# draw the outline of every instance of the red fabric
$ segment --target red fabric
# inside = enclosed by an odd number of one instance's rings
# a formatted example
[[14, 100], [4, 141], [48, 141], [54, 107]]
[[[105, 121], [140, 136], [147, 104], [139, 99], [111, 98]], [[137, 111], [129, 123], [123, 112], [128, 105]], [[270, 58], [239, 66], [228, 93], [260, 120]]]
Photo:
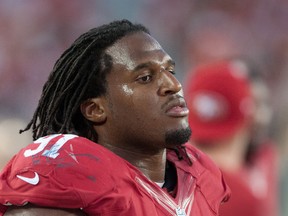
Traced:
[[[89, 215], [135, 215], [140, 216], [155, 215], [174, 215], [178, 207], [185, 209], [187, 216], [192, 215], [217, 215], [220, 203], [228, 199], [230, 191], [223, 179], [221, 172], [206, 156], [190, 145], [187, 145], [187, 151], [193, 163], [192, 167], [184, 160], [179, 161], [174, 151], [168, 151], [167, 158], [176, 165], [178, 181], [176, 197], [172, 197], [164, 190], [148, 179], [136, 168], [107, 149], [84, 138], [71, 135], [58, 135], [54, 137], [36, 141], [20, 151], [10, 162], [2, 172], [0, 178], [0, 203], [4, 204], [9, 202], [15, 205], [21, 205], [27, 202], [42, 206], [65, 208], [81, 208]], [[39, 176], [39, 184], [33, 185], [21, 180], [18, 176], [36, 178], [36, 172]]]
[[277, 184], [278, 186], [277, 152], [274, 146], [269, 144], [263, 144], [253, 158], [252, 164], [235, 173], [223, 172], [225, 179], [231, 190], [232, 195], [228, 203], [220, 207], [220, 216], [241, 216], [245, 215], [254, 216], [275, 216], [279, 215], [278, 189]]
[[246, 71], [236, 64], [237, 63], [221, 61], [222, 62], [213, 63], [197, 67], [191, 74], [186, 81], [185, 96], [190, 113], [189, 114], [189, 123], [192, 129], [193, 133], [192, 139], [197, 140], [204, 140], [208, 141], [217, 139], [221, 139], [228, 136], [233, 133], [233, 131], [247, 122], [251, 115], [253, 107], [251, 91]]
[[6, 211], [7, 211], [8, 207], [0, 204], [0, 216], [3, 216]]

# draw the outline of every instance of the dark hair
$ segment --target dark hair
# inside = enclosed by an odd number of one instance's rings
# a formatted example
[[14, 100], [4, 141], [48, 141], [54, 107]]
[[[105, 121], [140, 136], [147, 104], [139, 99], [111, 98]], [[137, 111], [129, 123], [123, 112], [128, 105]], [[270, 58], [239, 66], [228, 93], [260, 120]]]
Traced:
[[92, 29], [80, 36], [61, 56], [56, 62], [52, 71], [48, 79], [43, 88], [41, 97], [32, 119], [25, 129], [19, 131], [21, 133], [32, 128], [33, 132], [33, 141], [48, 134], [63, 133], [74, 133], [88, 138], [97, 142], [98, 136], [94, 129], [93, 131], [92, 123], [85, 119], [80, 110], [80, 104], [87, 99], [100, 96], [106, 93], [106, 75], [110, 72], [112, 65], [112, 58], [104, 51], [109, 47], [115, 43], [116, 41], [129, 34], [137, 32], [142, 32], [150, 34], [147, 28], [140, 24], [133, 24], [127, 20], [120, 20]]

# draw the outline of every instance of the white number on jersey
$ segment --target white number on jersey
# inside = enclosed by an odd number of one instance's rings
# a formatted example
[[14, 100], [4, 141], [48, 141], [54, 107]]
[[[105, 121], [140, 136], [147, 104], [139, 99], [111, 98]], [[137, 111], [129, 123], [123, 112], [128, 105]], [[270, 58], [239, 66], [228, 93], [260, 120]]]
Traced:
[[[77, 135], [69, 134], [63, 134], [65, 135], [58, 134], [54, 134], [56, 135], [51, 135], [37, 139], [34, 143], [40, 145], [35, 149], [29, 149], [24, 152], [24, 156], [27, 157], [29, 157], [37, 154], [41, 152], [44, 151], [43, 152], [42, 155], [55, 159], [59, 154], [58, 152], [61, 147], [68, 141], [76, 137], [77, 137]], [[57, 137], [58, 136], [62, 136], [61, 138], [57, 140], [55, 144], [51, 147], [51, 149], [43, 151], [46, 147], [51, 140]]]

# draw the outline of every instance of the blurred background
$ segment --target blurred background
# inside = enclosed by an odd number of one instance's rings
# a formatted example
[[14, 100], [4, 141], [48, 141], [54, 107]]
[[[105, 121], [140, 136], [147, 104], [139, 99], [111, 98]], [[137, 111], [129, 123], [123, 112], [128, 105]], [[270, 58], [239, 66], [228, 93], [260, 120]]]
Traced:
[[200, 64], [220, 59], [238, 56], [244, 56], [254, 62], [266, 78], [271, 94], [270, 102], [274, 112], [269, 130], [269, 136], [275, 140], [280, 156], [280, 175], [279, 179], [281, 215], [288, 216], [288, 94], [288, 29], [287, 25], [288, 15], [288, 0], [243, 0], [239, 1], [221, 0], [185, 0], [179, 1], [165, 0], [145, 0], [131, 1], [125, 0], [117, 1], [107, 0], [103, 1], [91, 0], [45, 0], [0, 0], [0, 162], [0, 168], [21, 148], [32, 140], [29, 132], [19, 135], [18, 131], [26, 126], [33, 114], [40, 97], [42, 87], [60, 54], [81, 34], [89, 29], [114, 20], [126, 18], [134, 22], [142, 23], [148, 27], [153, 35], [176, 62], [176, 76], [182, 83], [191, 69]]

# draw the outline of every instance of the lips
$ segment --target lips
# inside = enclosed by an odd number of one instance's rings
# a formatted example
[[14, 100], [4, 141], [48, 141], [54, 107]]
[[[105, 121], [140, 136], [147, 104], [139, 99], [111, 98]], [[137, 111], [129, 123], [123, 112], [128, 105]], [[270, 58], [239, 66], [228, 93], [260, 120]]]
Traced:
[[187, 108], [185, 100], [181, 97], [179, 97], [171, 100], [166, 103], [164, 107], [165, 112], [168, 116], [175, 117], [184, 117], [188, 116], [189, 112], [188, 108]]

